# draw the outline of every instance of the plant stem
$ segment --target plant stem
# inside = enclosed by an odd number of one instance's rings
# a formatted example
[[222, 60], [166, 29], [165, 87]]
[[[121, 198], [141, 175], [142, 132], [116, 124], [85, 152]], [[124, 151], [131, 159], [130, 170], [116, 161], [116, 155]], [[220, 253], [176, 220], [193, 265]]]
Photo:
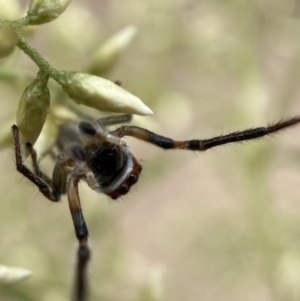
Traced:
[[5, 27], [16, 29], [22, 28], [28, 25], [30, 25], [30, 17], [29, 19], [27, 15], [26, 17], [16, 20], [5, 20], [1, 22], [0, 21], [0, 26]]
[[59, 81], [60, 75], [59, 77], [60, 72], [52, 67], [32, 46], [27, 43], [25, 39], [23, 39], [19, 34], [19, 38], [18, 41], [16, 45], [25, 53], [32, 59], [39, 68], [41, 70], [45, 73], [49, 74], [50, 77], [57, 81]]

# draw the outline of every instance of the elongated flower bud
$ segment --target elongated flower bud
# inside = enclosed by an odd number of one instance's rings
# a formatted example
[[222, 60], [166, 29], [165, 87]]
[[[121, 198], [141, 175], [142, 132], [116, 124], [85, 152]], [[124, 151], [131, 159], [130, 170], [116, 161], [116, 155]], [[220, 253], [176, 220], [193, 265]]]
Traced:
[[2, 265], [0, 265], [0, 287], [3, 287], [11, 285], [21, 281], [24, 280], [32, 275], [32, 272], [28, 270], [20, 268], [10, 267]]
[[47, 23], [55, 19], [66, 10], [66, 9], [71, 2], [73, 0], [32, 0], [29, 9], [27, 13], [27, 15], [30, 19], [30, 25], [37, 25]]
[[22, 143], [26, 143], [28, 142], [34, 145], [42, 129], [46, 119], [49, 108], [50, 98], [50, 94], [47, 85], [48, 80], [48, 76], [42, 76], [38, 74], [37, 78], [26, 88], [22, 95], [18, 105], [17, 114], [16, 118], [19, 129], [21, 136]]
[[12, 29], [10, 28], [0, 27], [0, 59], [10, 54], [13, 50], [16, 44], [18, 38], [16, 32]]
[[[46, 120], [41, 133], [38, 138], [37, 142], [35, 144], [35, 149], [38, 154], [42, 157], [44, 153], [46, 153], [55, 144], [58, 134], [58, 126], [56, 122], [51, 114], [49, 114]], [[51, 108], [51, 112], [52, 113], [52, 109]]]
[[133, 26], [127, 26], [107, 40], [96, 52], [91, 64], [90, 71], [93, 74], [97, 75], [101, 75], [110, 70], [114, 66], [123, 50], [127, 47], [132, 40], [136, 34], [137, 28]]
[[60, 80], [59, 82], [64, 90], [76, 103], [81, 104], [103, 111], [117, 112], [144, 115], [151, 115], [153, 113], [140, 99], [113, 82], [100, 77], [84, 73], [70, 72], [66, 72], [62, 71]]

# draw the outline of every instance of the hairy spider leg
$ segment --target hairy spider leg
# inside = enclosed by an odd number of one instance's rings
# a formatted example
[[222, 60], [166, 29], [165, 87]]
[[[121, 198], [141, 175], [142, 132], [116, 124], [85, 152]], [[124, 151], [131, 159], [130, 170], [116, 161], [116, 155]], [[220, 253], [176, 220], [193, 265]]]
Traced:
[[40, 170], [37, 158], [37, 154], [31, 143], [26, 143], [27, 150], [28, 150], [32, 160], [32, 164], [35, 175], [42, 179], [44, 181], [50, 186], [52, 187], [52, 195], [56, 196], [57, 199], [60, 199], [61, 194], [65, 194], [66, 192], [66, 187], [67, 171], [65, 167], [65, 166], [69, 166], [73, 165], [73, 160], [70, 158], [63, 158], [62, 156], [58, 157], [57, 162], [54, 169], [52, 179], [49, 178], [45, 173]]
[[[72, 167], [74, 163], [72, 158], [60, 156], [58, 159], [53, 171], [52, 184], [52, 191], [50, 188], [38, 175], [42, 174], [38, 166], [36, 158], [36, 153], [31, 144], [27, 143], [27, 146], [30, 152], [32, 158], [35, 174], [24, 165], [21, 152], [19, 130], [17, 126], [13, 124], [12, 128], [15, 147], [16, 165], [17, 170], [21, 173], [39, 188], [40, 192], [49, 200], [53, 202], [58, 202], [60, 198], [66, 182], [66, 178], [65, 167]], [[78, 190], [78, 182], [84, 175], [75, 169], [72, 173], [69, 179], [67, 188], [68, 192], [68, 199], [72, 217], [73, 219], [76, 235], [79, 240], [88, 236], [88, 233], [85, 224], [80, 205]]]
[[[88, 230], [82, 213], [78, 191], [78, 183], [83, 176], [83, 174], [74, 169], [69, 179], [67, 189], [67, 193], [69, 205], [77, 239], [79, 242], [79, 248], [77, 254], [78, 259], [77, 261], [75, 285], [76, 290], [75, 295], [78, 301], [83, 299], [83, 296], [86, 296], [86, 269], [88, 261], [90, 257], [90, 252], [87, 241], [88, 241]], [[28, 169], [23, 163], [20, 140], [19, 130], [17, 126], [13, 124], [12, 129], [15, 149], [16, 169], [38, 187], [40, 192], [49, 200], [53, 202], [58, 202], [63, 190], [63, 186], [66, 181], [65, 176], [66, 176], [65, 169], [66, 167], [73, 166], [73, 159], [68, 157], [59, 157], [53, 172], [52, 192], [50, 188], [38, 175], [42, 173], [39, 168], [37, 162], [36, 153], [31, 144], [27, 143], [27, 146], [30, 152], [32, 159], [35, 173]]]
[[248, 140], [255, 139], [268, 135], [281, 130], [300, 123], [300, 117], [295, 117], [293, 118], [278, 122], [272, 125], [265, 127], [261, 127], [234, 132], [226, 135], [218, 136], [209, 139], [201, 140], [194, 140], [176, 141], [170, 138], [165, 137], [157, 134], [145, 129], [135, 126], [122, 126], [111, 132], [112, 135], [115, 135], [121, 138], [125, 136], [131, 136], [138, 139], [148, 142], [164, 149], [182, 149], [196, 151], [204, 151], [213, 147], [229, 143], [240, 142]]
[[38, 163], [37, 154], [31, 143], [26, 143], [26, 147], [29, 152], [29, 153], [31, 157], [33, 170], [36, 176], [37, 176], [47, 183], [50, 186], [52, 186], [52, 181], [45, 173], [40, 170]]
[[74, 296], [75, 300], [78, 301], [85, 300], [87, 293], [87, 277], [86, 275], [87, 265], [91, 255], [90, 249], [88, 245], [88, 230], [83, 216], [79, 197], [78, 188], [78, 183], [85, 174], [80, 173], [75, 170], [71, 175], [68, 182], [67, 193], [69, 204], [70, 209], [74, 225], [76, 236], [79, 242], [79, 247], [77, 253], [77, 262], [75, 278], [75, 282], [74, 289], [75, 287]]
[[[49, 200], [53, 202], [57, 202], [60, 200], [55, 196], [53, 195], [51, 190], [47, 184], [37, 175], [30, 170], [23, 164], [23, 160], [21, 152], [21, 147], [19, 131], [18, 127], [15, 125], [13, 125], [12, 128], [14, 143], [15, 151], [16, 169], [33, 183], [38, 187], [40, 192]], [[37, 173], [39, 173], [39, 170], [37, 166]], [[35, 154], [32, 151], [31, 154]], [[35, 161], [34, 157], [32, 161]]]
[[86, 277], [87, 271], [87, 265], [89, 260], [91, 256], [91, 253], [87, 243], [79, 246], [77, 253], [77, 258], [78, 258], [77, 262], [75, 278], [75, 283], [74, 287], [75, 289], [73, 293], [74, 295], [74, 300], [77, 301], [82, 301], [87, 300], [87, 275]]
[[124, 114], [122, 115], [110, 116], [101, 118], [96, 120], [96, 122], [103, 125], [104, 126], [116, 125], [117, 124], [130, 122], [132, 119], [132, 115], [130, 114]]

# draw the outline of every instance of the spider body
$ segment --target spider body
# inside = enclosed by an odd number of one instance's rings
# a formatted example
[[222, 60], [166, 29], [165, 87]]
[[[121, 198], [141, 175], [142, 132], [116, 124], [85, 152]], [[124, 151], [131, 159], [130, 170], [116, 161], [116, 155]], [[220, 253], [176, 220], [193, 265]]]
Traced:
[[111, 135], [110, 141], [106, 141], [104, 137], [103, 128], [98, 123], [93, 124], [82, 122], [78, 124], [68, 124], [60, 126], [60, 133], [57, 141], [57, 145], [61, 153], [68, 157], [72, 158], [73, 162], [79, 166], [75, 169], [81, 169], [85, 175], [82, 179], [88, 183], [89, 187], [98, 192], [103, 193], [116, 200], [119, 197], [128, 193], [130, 189], [137, 181], [142, 168], [134, 157], [125, 143], [116, 136]]

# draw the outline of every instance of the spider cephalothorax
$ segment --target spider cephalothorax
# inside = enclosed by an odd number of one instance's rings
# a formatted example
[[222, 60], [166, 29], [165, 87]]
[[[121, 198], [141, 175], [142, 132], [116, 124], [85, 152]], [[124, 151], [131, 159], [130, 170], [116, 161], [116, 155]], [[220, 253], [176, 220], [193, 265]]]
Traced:
[[85, 180], [92, 189], [110, 196], [113, 200], [128, 193], [130, 189], [137, 181], [142, 168], [130, 151], [126, 144], [115, 134], [110, 134], [104, 125], [104, 120], [95, 121], [94, 123], [82, 122], [78, 124], [68, 124], [60, 126], [60, 133], [57, 144], [61, 152], [71, 158], [76, 166], [76, 169], [81, 171], [85, 176], [81, 179]]

